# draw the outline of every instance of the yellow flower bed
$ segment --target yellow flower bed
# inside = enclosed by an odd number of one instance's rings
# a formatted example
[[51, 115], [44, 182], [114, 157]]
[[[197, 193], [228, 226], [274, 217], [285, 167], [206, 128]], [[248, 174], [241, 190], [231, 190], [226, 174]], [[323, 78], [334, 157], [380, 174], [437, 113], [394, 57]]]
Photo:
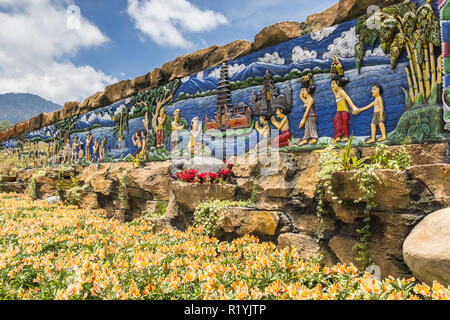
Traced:
[[0, 194], [0, 299], [299, 299], [449, 299], [449, 289], [435, 283], [431, 288], [424, 284], [418, 284], [412, 279], [387, 279], [381, 282], [373, 279], [367, 274], [361, 276], [353, 265], [337, 265], [330, 268], [321, 266], [314, 260], [300, 260], [296, 251], [278, 250], [270, 243], [260, 243], [256, 237], [246, 236], [228, 243], [204, 236], [200, 229], [190, 229], [185, 232], [168, 230], [158, 234], [153, 234], [151, 222], [140, 220], [125, 224], [103, 218], [105, 214], [102, 210], [85, 210], [63, 205], [49, 205], [44, 202], [29, 200], [21, 195]]

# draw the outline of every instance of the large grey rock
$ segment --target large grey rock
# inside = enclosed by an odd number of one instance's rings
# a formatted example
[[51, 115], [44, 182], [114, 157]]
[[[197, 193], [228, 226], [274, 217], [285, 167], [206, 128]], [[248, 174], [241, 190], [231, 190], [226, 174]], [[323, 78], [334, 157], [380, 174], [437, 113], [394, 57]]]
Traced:
[[177, 173], [182, 171], [186, 169], [188, 170], [193, 169], [199, 172], [217, 172], [226, 167], [226, 165], [220, 160], [216, 158], [208, 157], [196, 157], [189, 160], [183, 159], [178, 160], [174, 160], [169, 168], [169, 173], [172, 178], [177, 180]]
[[51, 197], [50, 197], [44, 200], [45, 201], [49, 204], [56, 204], [61, 202], [61, 200], [59, 196], [53, 196]]
[[403, 256], [405, 262], [413, 273], [415, 277], [424, 282], [431, 284], [435, 280], [446, 286], [450, 286], [450, 207], [435, 212], [429, 215], [420, 222], [412, 231], [406, 239], [403, 245]]

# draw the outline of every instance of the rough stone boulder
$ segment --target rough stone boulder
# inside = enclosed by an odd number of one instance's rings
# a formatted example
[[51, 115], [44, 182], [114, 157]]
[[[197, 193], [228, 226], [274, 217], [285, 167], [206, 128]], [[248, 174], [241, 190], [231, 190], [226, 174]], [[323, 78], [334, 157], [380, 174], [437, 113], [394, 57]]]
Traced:
[[403, 256], [404, 260], [417, 279], [430, 284], [435, 280], [446, 286], [450, 286], [450, 208], [446, 208], [433, 213], [424, 218], [412, 231], [406, 239], [403, 245]]
[[99, 91], [92, 96], [85, 99], [83, 103], [79, 106], [84, 110], [80, 110], [81, 112], [85, 112], [110, 105], [112, 103], [111, 102], [108, 98], [103, 91]]
[[200, 203], [212, 198], [220, 200], [234, 200], [236, 195], [237, 187], [236, 185], [217, 183], [213, 184], [207, 183], [203, 184], [197, 183], [190, 183], [178, 181], [174, 181], [172, 184], [172, 188], [177, 205], [185, 212], [194, 212]]
[[450, 164], [430, 164], [426, 165], [415, 166], [408, 168], [407, 173], [412, 178], [423, 182], [432, 193], [435, 201], [437, 201], [444, 206], [450, 206]]
[[63, 107], [61, 111], [61, 118], [64, 119], [69, 118], [75, 115], [80, 104], [80, 102], [66, 102]]
[[[448, 161], [448, 154], [449, 143], [431, 143], [429, 144], [411, 144], [403, 146], [411, 157], [412, 159], [412, 165], [438, 164], [447, 163]], [[363, 148], [358, 148], [361, 153], [362, 157], [370, 156], [374, 155], [375, 151], [375, 147], [367, 147]], [[389, 151], [393, 153], [403, 147], [401, 146], [389, 146]]]
[[123, 80], [119, 82], [111, 85], [110, 85], [105, 88], [104, 94], [108, 100], [112, 103], [117, 102], [132, 95], [136, 93], [136, 91], [132, 86], [132, 81], [128, 80]]
[[262, 239], [273, 239], [276, 233], [280, 220], [280, 213], [267, 211], [260, 211], [249, 208], [230, 208], [227, 210], [223, 210], [218, 214], [223, 216], [223, 219], [219, 227], [219, 237], [227, 239], [238, 238], [247, 234], [251, 234], [259, 237]]
[[282, 233], [278, 238], [278, 244], [277, 249], [291, 248], [295, 248], [302, 259], [306, 259], [310, 258], [315, 255], [317, 256], [321, 254], [321, 249], [315, 240], [315, 239], [307, 235], [294, 233]]
[[[293, 224], [296, 229], [303, 233], [310, 235], [315, 235], [318, 231], [321, 226], [320, 226], [317, 215], [312, 214], [291, 214]], [[323, 216], [323, 224], [322, 228], [325, 233], [333, 233], [336, 229], [336, 220]]]
[[[388, 210], [408, 208], [412, 201], [410, 192], [410, 188], [408, 184], [408, 176], [404, 171], [396, 170], [377, 170], [379, 181], [375, 182], [375, 192], [374, 201], [377, 205], [377, 210]], [[355, 172], [347, 172], [339, 171], [332, 174], [332, 188], [334, 193], [337, 197], [345, 202], [351, 202], [363, 196], [363, 192], [359, 188], [356, 179], [353, 179]], [[327, 192], [326, 197], [327, 201], [332, 202], [331, 196]]]
[[127, 171], [125, 182], [127, 189], [129, 195], [136, 198], [148, 199], [158, 199], [159, 196], [162, 199], [169, 199], [171, 179], [168, 176], [168, 170], [171, 164], [169, 160], [164, 162], [156, 162], [150, 163], [144, 168], [139, 168]]
[[2, 183], [0, 188], [1, 192], [3, 192], [10, 193], [8, 192], [17, 193], [24, 193], [25, 189], [23, 184], [19, 182], [6, 182]]
[[281, 22], [267, 27], [262, 30], [255, 36], [254, 41], [252, 45], [254, 51], [256, 51], [270, 46], [276, 44], [295, 38], [299, 37], [303, 35], [303, 31], [300, 22]]
[[181, 78], [219, 65], [224, 62], [230, 61], [250, 53], [251, 51], [251, 43], [244, 40], [238, 40], [223, 46], [218, 46], [214, 45], [197, 51], [190, 54], [183, 55], [172, 61], [166, 63], [161, 66], [161, 73], [165, 81], [173, 80], [177, 78]]

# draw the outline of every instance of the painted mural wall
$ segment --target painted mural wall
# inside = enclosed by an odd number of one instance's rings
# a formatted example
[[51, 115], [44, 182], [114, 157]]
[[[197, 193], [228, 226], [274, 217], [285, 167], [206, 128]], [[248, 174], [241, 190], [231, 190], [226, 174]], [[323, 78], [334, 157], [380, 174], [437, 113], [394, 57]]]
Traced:
[[[61, 163], [106, 162], [134, 160], [153, 161], [208, 155], [219, 157], [264, 151], [276, 148], [282, 151], [308, 151], [322, 148], [333, 140], [344, 143], [353, 135], [353, 145], [363, 147], [380, 143], [393, 144], [450, 141], [450, 116], [450, 53], [447, 45], [450, 40], [450, 9], [447, 1], [414, 1], [387, 8], [335, 26], [276, 45], [182, 79], [177, 79], [158, 88], [148, 90], [107, 107], [55, 123], [50, 126], [2, 143], [5, 148], [25, 148], [31, 153], [40, 153], [46, 160], [41, 162]], [[440, 49], [442, 32], [444, 50]]]

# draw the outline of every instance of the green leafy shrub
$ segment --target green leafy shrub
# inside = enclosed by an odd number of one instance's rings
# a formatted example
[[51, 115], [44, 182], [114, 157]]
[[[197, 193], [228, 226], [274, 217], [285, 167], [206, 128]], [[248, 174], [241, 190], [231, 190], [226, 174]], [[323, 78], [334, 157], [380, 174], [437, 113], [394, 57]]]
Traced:
[[428, 136], [431, 132], [430, 122], [428, 118], [419, 116], [415, 119], [411, 119], [410, 122], [410, 126], [408, 130], [407, 135], [413, 137], [420, 143], [422, 142], [424, 138]]

